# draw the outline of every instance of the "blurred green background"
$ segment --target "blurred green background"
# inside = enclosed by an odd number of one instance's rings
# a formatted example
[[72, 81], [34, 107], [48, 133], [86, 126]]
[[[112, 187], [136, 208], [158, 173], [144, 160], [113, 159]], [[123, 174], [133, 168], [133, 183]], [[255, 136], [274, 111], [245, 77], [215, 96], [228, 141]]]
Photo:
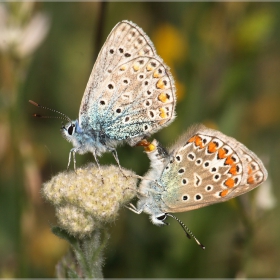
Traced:
[[[42, 183], [66, 168], [71, 145], [62, 138], [59, 131], [61, 120], [32, 118], [33, 112], [52, 116], [51, 112], [40, 110], [28, 103], [29, 99], [67, 114], [72, 119], [77, 118], [81, 99], [96, 56], [107, 36], [116, 23], [124, 19], [130, 20], [141, 26], [154, 43], [159, 54], [170, 67], [176, 81], [178, 99], [176, 120], [168, 127], [153, 136], [167, 146], [171, 145], [192, 123], [201, 122], [239, 140], [256, 153], [264, 162], [269, 174], [267, 182], [253, 192], [228, 202], [177, 215], [206, 247], [205, 252], [192, 240], [188, 240], [176, 221], [170, 220], [170, 226], [161, 228], [153, 225], [146, 214], [137, 215], [123, 208], [114, 224], [108, 225], [111, 237], [105, 252], [104, 277], [164, 277], [216, 277], [279, 277], [280, 244], [279, 199], [280, 163], [280, 3], [170, 3], [148, 2], [122, 3], [74, 2], [70, 3], [40, 2], [0, 3], [0, 220], [0, 277], [54, 277], [56, 264], [68, 249], [65, 242], [52, 235], [49, 227], [56, 223], [53, 207], [42, 200], [40, 190]], [[142, 175], [148, 170], [149, 162], [142, 149], [123, 146], [118, 149], [121, 165]], [[91, 154], [77, 156], [77, 166], [94, 160]], [[100, 160], [102, 164], [115, 163], [112, 154], [104, 154]], [[97, 40], [98, 29], [103, 37]]]

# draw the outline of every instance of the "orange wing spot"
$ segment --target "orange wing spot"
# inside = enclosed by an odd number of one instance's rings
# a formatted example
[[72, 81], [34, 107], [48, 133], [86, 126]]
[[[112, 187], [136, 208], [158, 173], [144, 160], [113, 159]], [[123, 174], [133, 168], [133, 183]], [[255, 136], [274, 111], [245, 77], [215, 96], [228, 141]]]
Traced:
[[201, 148], [205, 147], [204, 146], [202, 140], [199, 136], [196, 136], [195, 143], [195, 145], [200, 147]]
[[144, 147], [144, 150], [147, 152], [153, 152], [151, 151], [155, 150], [156, 147], [152, 144], [147, 145], [149, 146]]
[[147, 64], [146, 70], [149, 71], [153, 70], [154, 68], [149, 64], [148, 66]]
[[145, 54], [143, 50], [142, 50], [140, 51], [139, 51], [138, 55], [141, 56], [143, 56]]
[[229, 173], [233, 174], [231, 175], [236, 175], [237, 173], [236, 165], [232, 165], [229, 171]]
[[216, 144], [214, 142], [210, 142], [208, 146], [208, 152], [212, 153], [216, 152], [217, 148]]
[[167, 116], [164, 108], [161, 108], [159, 109], [160, 113], [160, 117], [162, 118], [166, 118]]
[[219, 159], [222, 159], [226, 157], [226, 151], [222, 148], [221, 147], [218, 151], [218, 155]]
[[253, 184], [255, 180], [254, 180], [253, 176], [249, 176], [251, 177], [248, 177], [247, 182], [249, 184]]
[[253, 170], [252, 170], [251, 166], [248, 167], [249, 171], [248, 169], [248, 174], [252, 174]]
[[234, 180], [231, 178], [230, 178], [226, 180], [224, 184], [229, 188], [235, 187], [234, 186]]
[[137, 71], [140, 69], [139, 64], [134, 64], [133, 67], [134, 70]]
[[160, 89], [164, 89], [165, 87], [165, 85], [162, 79], [159, 79], [159, 80], [156, 85], [156, 87]]
[[159, 71], [155, 71], [153, 75], [154, 78], [159, 78], [160, 76], [158, 72]]
[[159, 100], [164, 103], [168, 101], [169, 99], [167, 95], [168, 94], [162, 93], [158, 96], [158, 100]]
[[126, 70], [126, 65], [122, 65], [120, 68], [121, 72], [122, 71]]
[[194, 136], [187, 141], [189, 142], [194, 142], [196, 138], [196, 136]]
[[233, 165], [234, 163], [234, 162], [231, 156], [228, 156], [225, 162], [225, 164], [229, 165]]
[[220, 192], [220, 196], [223, 197], [224, 197], [228, 194], [228, 190], [224, 190]]

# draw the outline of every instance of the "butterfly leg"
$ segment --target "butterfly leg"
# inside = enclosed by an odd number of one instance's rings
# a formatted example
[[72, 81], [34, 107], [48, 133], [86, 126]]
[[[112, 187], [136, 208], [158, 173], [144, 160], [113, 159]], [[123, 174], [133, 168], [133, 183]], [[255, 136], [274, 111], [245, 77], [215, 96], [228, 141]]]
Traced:
[[71, 160], [72, 155], [73, 155], [74, 169], [75, 173], [76, 171], [76, 160], [75, 156], [76, 150], [75, 148], [72, 148], [69, 153], [69, 158], [67, 167], [67, 171], [68, 171], [70, 166]]
[[137, 214], [141, 214], [143, 211], [143, 209], [137, 209], [136, 206], [131, 203], [130, 202], [129, 206], [125, 206], [126, 208]]
[[120, 165], [120, 164], [117, 153], [116, 149], [112, 149], [111, 151], [117, 163], [120, 170], [123, 175], [123, 176], [127, 178], [127, 174], [126, 176], [123, 171], [121, 166]]
[[93, 154], [94, 158], [99, 170], [101, 177], [102, 183], [104, 184], [103, 174], [101, 169], [100, 166], [97, 156], [95, 150], [94, 150]]

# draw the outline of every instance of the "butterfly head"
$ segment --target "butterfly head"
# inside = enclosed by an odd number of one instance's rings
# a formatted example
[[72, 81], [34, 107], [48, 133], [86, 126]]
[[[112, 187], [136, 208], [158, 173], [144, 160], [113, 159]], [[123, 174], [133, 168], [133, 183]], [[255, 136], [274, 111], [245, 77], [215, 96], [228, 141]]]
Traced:
[[81, 133], [81, 129], [79, 125], [78, 120], [74, 120], [76, 121], [71, 121], [67, 123], [62, 125], [61, 129], [60, 129], [63, 136], [66, 140], [70, 142], [74, 142], [77, 137], [77, 135], [80, 131]]
[[158, 214], [154, 214], [150, 215], [150, 218], [153, 224], [157, 225], [158, 226], [167, 225], [169, 224], [165, 222], [166, 217], [167, 217], [166, 213], [160, 213]]
[[166, 217], [167, 217], [167, 213], [163, 212], [161, 209], [159, 202], [160, 198], [160, 194], [156, 193], [150, 189], [150, 191], [144, 192], [146, 193], [140, 191], [141, 193], [141, 197], [138, 201], [137, 205], [137, 209], [141, 209], [141, 212], [143, 212], [149, 215], [150, 217], [151, 222], [156, 225], [159, 226], [168, 225], [165, 221]]

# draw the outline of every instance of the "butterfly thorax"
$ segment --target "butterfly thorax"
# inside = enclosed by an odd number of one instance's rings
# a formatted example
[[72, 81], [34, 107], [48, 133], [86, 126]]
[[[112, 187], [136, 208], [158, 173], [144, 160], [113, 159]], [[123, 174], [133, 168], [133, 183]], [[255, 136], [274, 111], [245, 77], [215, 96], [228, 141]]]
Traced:
[[137, 204], [137, 208], [143, 212], [149, 215], [152, 222], [157, 225], [165, 225], [165, 224], [159, 217], [165, 216], [166, 213], [161, 209], [167, 208], [166, 207], [162, 199], [162, 195], [164, 192], [164, 187], [160, 181], [152, 181], [144, 180], [140, 186], [139, 189], [141, 198], [138, 202]]
[[140, 200], [138, 201], [137, 208], [145, 213], [149, 215], [152, 222], [157, 225], [164, 225], [166, 224], [162, 221], [166, 218], [162, 219], [160, 218], [165, 216], [165, 212], [162, 210], [166, 208], [161, 196], [165, 193], [165, 187], [161, 179], [155, 181], [155, 178], [161, 178], [161, 175], [169, 161], [169, 155], [166, 150], [162, 147], [158, 141], [155, 140], [151, 143], [154, 147], [154, 149], [148, 152], [146, 151], [148, 156], [151, 161], [151, 168], [144, 176], [146, 179], [142, 181], [139, 187], [139, 196]]
[[65, 124], [66, 125], [61, 128], [61, 132], [63, 136], [67, 141], [71, 142], [76, 152], [80, 154], [84, 154], [90, 152], [99, 156], [105, 152], [110, 151], [117, 145], [117, 142], [108, 138], [101, 130], [96, 130], [88, 127], [82, 128], [77, 120]]

